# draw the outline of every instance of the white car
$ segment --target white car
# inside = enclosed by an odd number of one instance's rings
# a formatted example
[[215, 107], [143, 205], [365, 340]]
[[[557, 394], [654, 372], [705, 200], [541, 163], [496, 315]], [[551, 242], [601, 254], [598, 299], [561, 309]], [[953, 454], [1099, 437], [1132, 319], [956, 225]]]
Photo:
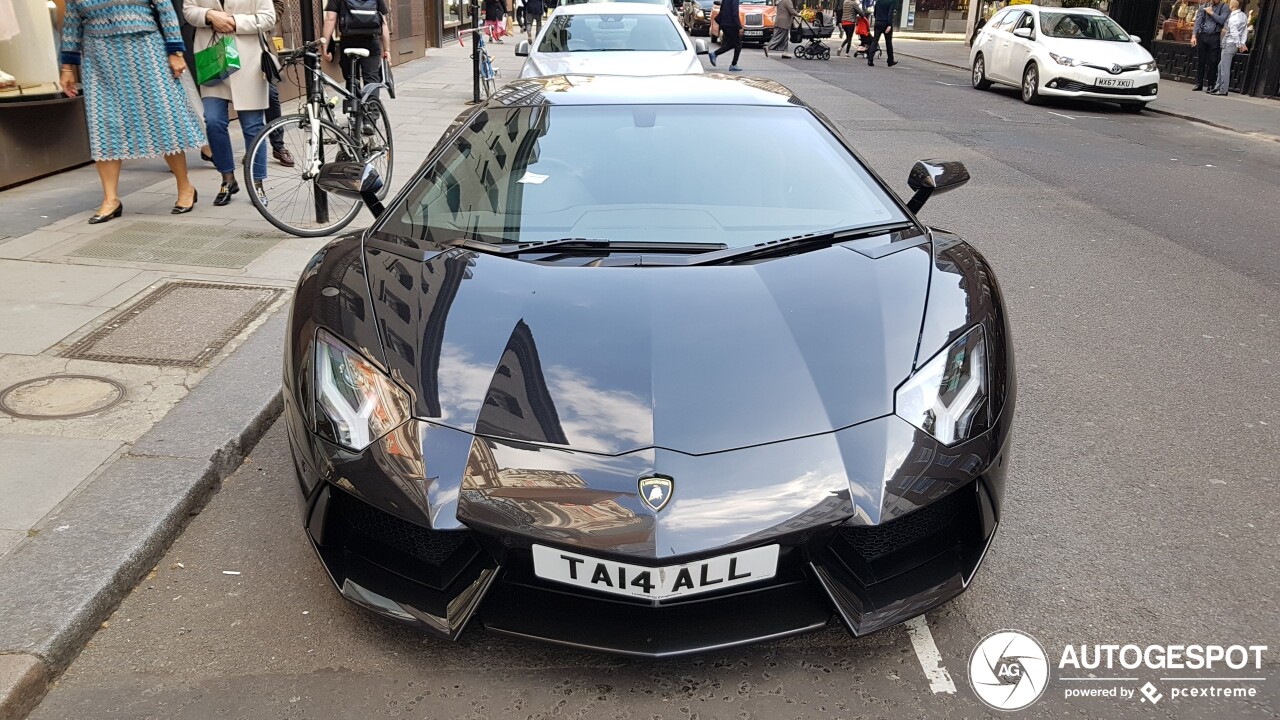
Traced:
[[521, 78], [566, 74], [652, 76], [702, 73], [702, 66], [697, 56], [707, 53], [707, 41], [691, 39], [664, 5], [620, 2], [595, 2], [558, 7], [533, 43], [522, 41], [517, 45], [516, 54], [527, 58], [520, 72]]
[[583, 4], [589, 2], [608, 2], [612, 1], [636, 3], [654, 4], [665, 6], [671, 13], [676, 14], [676, 10], [674, 0], [565, 0], [560, 4], [567, 5]]
[[1020, 88], [1023, 101], [1034, 104], [1046, 96], [1081, 98], [1119, 103], [1125, 109], [1138, 112], [1158, 96], [1159, 74], [1153, 56], [1109, 17], [1094, 9], [1045, 7], [1030, 5], [1013, 5], [1002, 10], [985, 25], [972, 46], [970, 60], [973, 87], [983, 90], [998, 82]]

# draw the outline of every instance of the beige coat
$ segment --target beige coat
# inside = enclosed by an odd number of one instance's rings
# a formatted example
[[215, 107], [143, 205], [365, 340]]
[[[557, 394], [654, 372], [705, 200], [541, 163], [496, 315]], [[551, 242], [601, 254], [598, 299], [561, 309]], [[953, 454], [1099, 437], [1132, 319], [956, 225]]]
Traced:
[[269, 90], [267, 81], [261, 71], [261, 47], [258, 37], [260, 31], [270, 33], [276, 22], [273, 0], [184, 0], [183, 15], [187, 22], [197, 28], [193, 49], [196, 53], [210, 45], [214, 32], [204, 18], [209, 10], [222, 10], [234, 16], [236, 24], [235, 38], [242, 68], [220, 84], [200, 86], [202, 96], [228, 99], [236, 110], [264, 110], [269, 104]]

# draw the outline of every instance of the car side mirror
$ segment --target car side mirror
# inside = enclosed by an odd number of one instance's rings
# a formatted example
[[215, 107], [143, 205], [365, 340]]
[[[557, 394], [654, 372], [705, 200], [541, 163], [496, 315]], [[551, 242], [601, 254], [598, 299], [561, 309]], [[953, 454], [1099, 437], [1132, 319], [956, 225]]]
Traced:
[[530, 49], [528, 40], [521, 40], [517, 45], [515, 49], [515, 55], [518, 57], [528, 57]]
[[334, 162], [321, 165], [316, 181], [317, 186], [324, 191], [343, 197], [355, 198], [363, 201], [376, 218], [384, 213], [384, 207], [378, 197], [378, 193], [383, 187], [383, 182], [376, 170], [369, 164], [358, 162]]
[[704, 55], [709, 54], [709, 49], [707, 41], [704, 39], [699, 38], [694, 40], [696, 55]]
[[910, 172], [907, 183], [915, 193], [906, 205], [914, 213], [918, 213], [929, 198], [936, 193], [942, 193], [960, 187], [969, 181], [970, 175], [963, 163], [958, 161], [930, 160], [917, 161]]
[[1033, 39], [1033, 31], [1029, 28], [1021, 27], [1016, 29], [1012, 33], [1013, 35], [1024, 39]]
[[1130, 35], [1130, 41], [1136, 44], [1140, 44], [1142, 39], [1138, 36], [1134, 35]]

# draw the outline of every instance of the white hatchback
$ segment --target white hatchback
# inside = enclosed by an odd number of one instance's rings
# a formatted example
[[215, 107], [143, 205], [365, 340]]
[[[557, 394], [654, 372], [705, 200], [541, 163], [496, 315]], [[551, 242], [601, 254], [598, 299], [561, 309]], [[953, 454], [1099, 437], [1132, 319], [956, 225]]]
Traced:
[[594, 2], [558, 7], [532, 44], [522, 40], [517, 46], [515, 55], [527, 57], [519, 75], [523, 78], [567, 74], [651, 76], [702, 73], [702, 66], [697, 56], [708, 52], [707, 41], [691, 39], [664, 5], [623, 2]]
[[970, 60], [973, 87], [987, 90], [994, 82], [1021, 87], [1022, 100], [1034, 104], [1045, 96], [1082, 98], [1118, 103], [1127, 110], [1140, 111], [1158, 96], [1159, 73], [1152, 55], [1108, 16], [1094, 9], [1045, 7], [1030, 5], [1015, 5], [1003, 9], [986, 24], [971, 47]]

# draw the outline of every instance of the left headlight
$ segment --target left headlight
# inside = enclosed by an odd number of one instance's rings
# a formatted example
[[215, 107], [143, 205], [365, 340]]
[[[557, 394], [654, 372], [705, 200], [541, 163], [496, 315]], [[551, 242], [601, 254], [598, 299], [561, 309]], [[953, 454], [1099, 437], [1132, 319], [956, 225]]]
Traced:
[[411, 403], [408, 393], [361, 355], [324, 330], [319, 330], [316, 337], [315, 350], [315, 401], [316, 431], [321, 437], [358, 452], [409, 418]]
[[1153, 61], [1141, 65], [1140, 68], [1142, 71], [1151, 72], [1157, 70], [1157, 63]]
[[985, 432], [988, 424], [988, 385], [987, 352], [983, 327], [978, 324], [933, 357], [897, 389], [895, 397], [896, 414], [916, 427], [926, 432], [945, 445], [950, 445]]

